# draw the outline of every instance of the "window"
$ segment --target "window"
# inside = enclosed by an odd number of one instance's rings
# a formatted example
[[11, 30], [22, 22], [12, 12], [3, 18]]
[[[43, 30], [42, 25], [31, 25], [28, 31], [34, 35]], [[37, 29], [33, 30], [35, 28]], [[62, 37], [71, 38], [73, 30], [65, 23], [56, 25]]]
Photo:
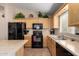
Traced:
[[65, 33], [68, 32], [68, 11], [65, 11], [64, 13], [59, 16], [60, 22], [60, 31], [61, 33]]

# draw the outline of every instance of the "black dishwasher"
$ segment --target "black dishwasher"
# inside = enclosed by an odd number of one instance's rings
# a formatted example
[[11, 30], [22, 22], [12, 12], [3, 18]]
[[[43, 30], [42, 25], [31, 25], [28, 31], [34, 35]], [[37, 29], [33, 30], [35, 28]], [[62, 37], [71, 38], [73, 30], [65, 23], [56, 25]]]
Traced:
[[72, 54], [64, 48], [57, 43], [56, 44], [56, 52], [57, 56], [75, 56]]

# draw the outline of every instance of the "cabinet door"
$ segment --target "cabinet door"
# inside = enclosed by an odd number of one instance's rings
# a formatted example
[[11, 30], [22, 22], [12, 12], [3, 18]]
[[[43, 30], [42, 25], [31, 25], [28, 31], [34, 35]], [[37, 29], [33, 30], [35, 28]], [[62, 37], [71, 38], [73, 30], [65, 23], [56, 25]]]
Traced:
[[38, 21], [38, 19], [32, 18], [28, 18], [30, 19], [26, 19], [26, 24], [28, 29], [29, 27], [31, 29], [32, 28], [32, 24], [35, 23], [39, 22]]
[[69, 25], [75, 25], [79, 24], [79, 3], [73, 3], [69, 4]]
[[29, 40], [28, 41], [25, 45], [25, 47], [31, 47], [32, 43], [31, 42], [31, 36], [27, 36], [26, 35], [25, 40]]
[[57, 15], [54, 15], [54, 18], [53, 23], [54, 21], [54, 26], [52, 27], [56, 28], [59, 28], [59, 20]]
[[16, 56], [24, 56], [24, 47], [22, 47], [17, 51], [16, 52]]
[[52, 41], [50, 37], [48, 37], [47, 44], [47, 46], [51, 55], [52, 55], [51, 50], [52, 52]]
[[50, 27], [51, 28], [55, 27], [53, 26], [54, 24], [53, 19], [54, 21], [54, 17], [52, 15], [49, 19], [49, 23]]
[[56, 43], [52, 38], [48, 37], [47, 44], [48, 50], [49, 48], [50, 53], [52, 56], [56, 56]]
[[43, 47], [47, 47], [47, 36], [46, 36], [44, 37], [43, 38]]
[[56, 56], [56, 43], [52, 38], [52, 52], [51, 50], [52, 56]]
[[63, 5], [58, 9], [54, 15], [54, 28], [59, 28], [60, 24], [60, 21], [59, 16], [64, 13], [64, 12], [68, 10], [68, 4], [65, 4]]
[[49, 50], [50, 48], [50, 40], [48, 36], [47, 38], [47, 46]]
[[49, 19], [47, 18], [39, 18], [39, 23], [42, 23], [43, 24], [43, 28], [49, 28]]

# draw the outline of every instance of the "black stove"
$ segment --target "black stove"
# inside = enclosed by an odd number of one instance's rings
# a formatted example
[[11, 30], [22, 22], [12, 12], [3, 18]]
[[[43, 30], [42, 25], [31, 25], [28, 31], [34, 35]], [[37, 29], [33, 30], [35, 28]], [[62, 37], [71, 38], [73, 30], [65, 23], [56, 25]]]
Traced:
[[[42, 35], [43, 24], [41, 23], [35, 23], [32, 25], [32, 29], [35, 31], [33, 31], [32, 40], [32, 48], [43, 48], [43, 33]], [[40, 30], [40, 31], [39, 32], [39, 30]]]
[[43, 38], [42, 31], [33, 31], [32, 40], [32, 48], [43, 48]]

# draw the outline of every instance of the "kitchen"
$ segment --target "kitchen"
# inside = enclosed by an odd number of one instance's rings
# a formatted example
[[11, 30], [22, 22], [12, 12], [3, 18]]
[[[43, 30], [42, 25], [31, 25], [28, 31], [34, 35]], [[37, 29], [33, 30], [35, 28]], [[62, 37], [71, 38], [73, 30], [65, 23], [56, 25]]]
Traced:
[[[65, 3], [54, 3], [52, 8], [57, 7], [56, 10], [52, 9], [52, 13], [49, 18], [46, 14], [43, 18], [43, 16], [40, 16], [40, 12], [36, 12], [35, 10], [30, 10], [30, 9], [28, 10], [24, 8], [24, 10], [23, 7], [24, 7], [23, 4], [20, 4], [17, 3], [13, 4], [5, 4], [7, 5], [0, 4], [1, 6], [2, 15], [3, 15], [0, 23], [1, 23], [3, 27], [2, 28], [0, 31], [2, 31], [0, 35], [1, 35], [0, 38], [1, 39], [0, 42], [3, 42], [1, 43], [0, 44], [0, 48], [1, 48], [0, 53], [0, 55], [17, 55], [21, 56], [19, 55], [29, 56], [37, 56], [37, 55], [40, 56], [71, 56], [75, 55], [73, 56], [79, 55], [79, 46], [77, 46], [79, 43], [78, 36], [79, 32], [78, 32], [79, 30], [78, 29], [79, 25], [78, 20], [79, 22], [78, 17], [78, 13], [79, 7], [78, 9], [79, 4], [75, 3], [74, 4], [72, 3], [69, 4]], [[45, 6], [51, 5], [52, 7], [52, 3], [42, 4], [38, 3], [40, 4], [36, 4], [37, 5], [46, 5], [44, 6], [43, 7], [43, 8], [47, 8]], [[33, 8], [32, 4], [26, 4], [28, 3], [24, 4], [28, 6], [24, 6], [27, 7]], [[18, 12], [20, 16], [18, 17], [22, 16], [21, 18], [18, 18], [17, 14]], [[11, 53], [10, 54], [8, 49], [7, 51], [5, 48], [6, 47], [6, 48], [11, 50]], [[7, 46], [11, 45], [14, 47], [7, 47]], [[12, 49], [14, 49], [15, 53], [13, 51], [12, 53]], [[26, 15], [27, 12], [28, 16], [23, 16], [25, 15]], [[13, 18], [13, 16], [16, 16], [16, 18]], [[37, 51], [35, 51], [31, 51], [35, 49]], [[39, 52], [43, 51], [45, 52], [41, 53]], [[37, 13], [39, 16], [39, 17], [36, 15]], [[38, 54], [35, 55], [35, 52]], [[46, 10], [40, 9], [44, 11]], [[5, 47], [1, 47], [2, 45]], [[22, 11], [23, 13], [23, 14], [21, 13]], [[6, 20], [6, 21], [4, 20], [5, 18]], [[7, 42], [6, 43], [6, 44], [3, 43]], [[19, 46], [19, 48], [16, 47]], [[45, 49], [47, 51], [44, 51]], [[29, 50], [30, 52], [30, 53], [28, 52]], [[4, 34], [2, 33], [5, 32]], [[4, 15], [5, 13], [5, 17]], [[7, 35], [8, 33], [8, 37]], [[20, 44], [21, 42], [21, 46]], [[25, 51], [25, 55], [24, 54]], [[2, 7], [3, 6], [5, 7]], [[14, 43], [11, 43], [12, 42]], [[21, 48], [23, 49], [20, 49]], [[1, 52], [2, 51], [4, 52]], [[8, 52], [5, 52], [6, 51]]]

